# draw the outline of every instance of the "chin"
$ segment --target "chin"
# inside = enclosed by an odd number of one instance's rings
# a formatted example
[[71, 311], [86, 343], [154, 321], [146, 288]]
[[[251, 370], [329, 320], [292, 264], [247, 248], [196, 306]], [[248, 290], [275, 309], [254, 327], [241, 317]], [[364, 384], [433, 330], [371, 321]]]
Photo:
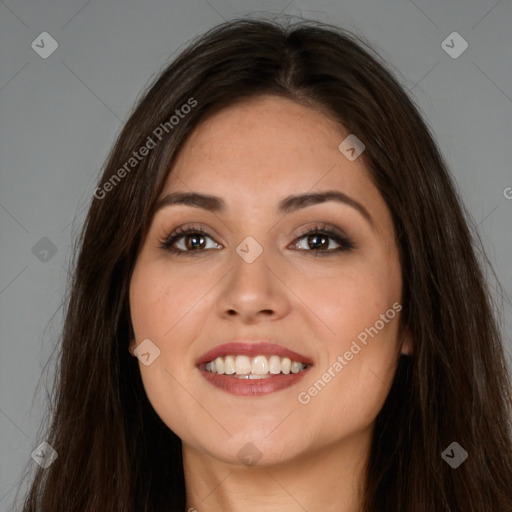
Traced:
[[[303, 453], [304, 445], [297, 439], [293, 439], [288, 431], [285, 436], [274, 434], [268, 435], [267, 431], [254, 431], [254, 427], [243, 432], [238, 431], [231, 437], [222, 439], [214, 435], [208, 436], [204, 443], [200, 443], [198, 448], [202, 452], [209, 453], [211, 457], [225, 463], [240, 466], [249, 466], [267, 467], [288, 462]], [[212, 439], [216, 439], [216, 443], [212, 445]]]

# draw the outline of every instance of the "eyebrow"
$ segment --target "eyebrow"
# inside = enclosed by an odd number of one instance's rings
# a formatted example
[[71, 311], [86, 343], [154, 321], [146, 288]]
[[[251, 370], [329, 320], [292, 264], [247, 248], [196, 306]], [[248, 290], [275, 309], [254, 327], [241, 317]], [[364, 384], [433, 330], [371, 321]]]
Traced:
[[[373, 220], [367, 209], [361, 204], [349, 196], [337, 190], [328, 190], [322, 192], [310, 193], [288, 196], [279, 202], [277, 212], [284, 214], [288, 214], [307, 207], [331, 201], [336, 201], [350, 206], [359, 212], [368, 222], [375, 229]], [[156, 202], [154, 209], [154, 213], [165, 207], [176, 205], [185, 205], [206, 210], [215, 213], [220, 213], [225, 212], [227, 208], [224, 200], [219, 197], [195, 192], [175, 192], [166, 195]]]

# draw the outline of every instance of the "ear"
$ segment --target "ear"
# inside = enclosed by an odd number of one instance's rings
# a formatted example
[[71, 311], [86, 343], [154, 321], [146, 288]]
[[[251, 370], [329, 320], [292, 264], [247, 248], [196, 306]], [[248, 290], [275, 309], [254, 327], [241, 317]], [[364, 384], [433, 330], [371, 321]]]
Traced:
[[409, 327], [407, 327], [402, 339], [402, 341], [400, 349], [401, 354], [408, 355], [410, 355], [409, 356], [413, 354], [413, 342], [412, 333]]
[[134, 351], [136, 347], [135, 344], [135, 340], [133, 339], [131, 339], [129, 343], [129, 351], [132, 356], [135, 357]]

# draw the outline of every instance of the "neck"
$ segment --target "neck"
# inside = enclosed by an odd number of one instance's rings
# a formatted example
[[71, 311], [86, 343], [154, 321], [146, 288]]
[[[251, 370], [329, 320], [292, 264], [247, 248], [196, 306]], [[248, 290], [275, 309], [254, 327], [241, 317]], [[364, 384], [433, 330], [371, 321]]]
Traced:
[[324, 512], [361, 512], [365, 473], [371, 441], [370, 432], [363, 432], [355, 436], [310, 452], [303, 452], [292, 459], [267, 465], [246, 466], [224, 462], [183, 443], [183, 459], [187, 496], [187, 511], [210, 512], [221, 510], [228, 512], [242, 511], [247, 512], [257, 511], [278, 512], [320, 510]]

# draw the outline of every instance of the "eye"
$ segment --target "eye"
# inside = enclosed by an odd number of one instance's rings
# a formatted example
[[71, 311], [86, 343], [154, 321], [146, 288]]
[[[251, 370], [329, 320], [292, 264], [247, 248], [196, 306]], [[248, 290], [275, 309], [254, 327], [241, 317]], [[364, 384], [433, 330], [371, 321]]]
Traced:
[[[311, 252], [316, 255], [326, 256], [341, 252], [346, 252], [353, 249], [357, 246], [345, 236], [331, 228], [324, 226], [316, 226], [302, 233], [296, 240], [292, 247], [304, 252]], [[216, 243], [208, 232], [202, 227], [195, 227], [190, 227], [177, 229], [164, 239], [160, 241], [160, 247], [165, 250], [177, 255], [183, 255], [189, 253], [195, 253], [199, 254], [208, 249], [219, 249], [223, 247]], [[207, 238], [213, 242], [213, 246], [208, 247]], [[332, 241], [339, 246], [328, 248]], [[296, 241], [305, 239], [305, 244]]]
[[206, 249], [218, 248], [222, 247], [214, 242], [214, 247], [208, 247], [206, 241], [208, 238], [213, 241], [212, 237], [203, 228], [189, 227], [186, 228], [178, 228], [167, 237], [160, 242], [160, 247], [163, 249], [178, 255], [182, 255], [186, 253], [199, 252]]
[[[345, 236], [337, 232], [333, 229], [325, 225], [321, 226], [316, 226], [301, 234], [296, 240], [300, 240], [305, 239], [305, 243], [295, 243], [294, 247], [306, 252], [312, 252], [316, 255], [327, 256], [333, 253], [346, 252], [355, 248], [355, 244]], [[328, 249], [331, 242], [338, 244], [338, 247]]]

